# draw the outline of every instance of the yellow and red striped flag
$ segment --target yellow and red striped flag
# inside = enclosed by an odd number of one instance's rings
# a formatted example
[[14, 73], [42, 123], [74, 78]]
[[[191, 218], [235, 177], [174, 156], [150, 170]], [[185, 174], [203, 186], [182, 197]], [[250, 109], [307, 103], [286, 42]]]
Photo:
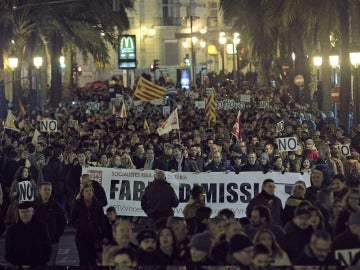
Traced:
[[214, 90], [212, 90], [209, 96], [208, 101], [205, 107], [205, 116], [206, 120], [210, 123], [212, 122], [216, 123], [216, 112], [215, 101]]
[[238, 139], [236, 140], [240, 140], [241, 138], [241, 111], [239, 110], [238, 114], [232, 129], [231, 132], [231, 134], [235, 136]]
[[148, 123], [145, 117], [143, 127], [146, 132], [146, 134], [150, 134], [150, 128]]
[[123, 101], [120, 113], [120, 118], [127, 118], [127, 113], [125, 105], [125, 101], [124, 103]]
[[156, 84], [152, 83], [152, 82], [145, 79], [144, 77], [140, 76], [140, 77], [135, 90], [135, 97], [136, 97], [146, 102], [150, 102], [156, 99], [162, 98], [165, 92], [165, 88]]

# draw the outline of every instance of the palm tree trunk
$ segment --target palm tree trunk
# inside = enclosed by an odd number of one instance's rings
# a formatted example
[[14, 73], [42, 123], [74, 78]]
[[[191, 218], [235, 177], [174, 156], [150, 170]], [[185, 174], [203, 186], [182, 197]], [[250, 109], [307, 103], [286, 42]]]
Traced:
[[60, 33], [58, 31], [54, 31], [50, 34], [49, 47], [50, 45], [51, 57], [51, 75], [50, 98], [50, 106], [54, 108], [56, 108], [61, 100], [62, 96], [62, 73], [61, 68], [59, 63], [59, 59], [61, 55], [62, 46], [63, 44], [63, 40]]

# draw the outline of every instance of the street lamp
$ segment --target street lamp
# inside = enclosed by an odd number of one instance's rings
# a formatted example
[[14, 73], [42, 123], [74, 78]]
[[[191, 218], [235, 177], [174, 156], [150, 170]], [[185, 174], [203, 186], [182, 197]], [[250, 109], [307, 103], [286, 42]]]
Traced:
[[292, 52], [291, 56], [292, 60], [293, 68], [293, 76], [295, 76], [295, 63], [296, 57], [295, 52]]
[[225, 49], [226, 39], [225, 34], [224, 32], [220, 32], [219, 35], [219, 42], [222, 46], [223, 44], [223, 49], [222, 64], [222, 71], [224, 75], [225, 58]]
[[331, 66], [333, 70], [332, 71], [333, 75], [332, 77], [334, 87], [337, 83], [337, 77], [336, 70], [339, 63], [339, 56], [337, 55], [330, 55], [329, 57], [329, 61]]
[[11, 69], [12, 73], [12, 88], [13, 100], [13, 104], [15, 107], [18, 101], [15, 99], [18, 99], [19, 98], [16, 92], [15, 87], [15, 70], [18, 66], [18, 58], [14, 57], [10, 57], [8, 60], [10, 69]]
[[237, 32], [236, 31], [233, 35], [233, 68], [233, 76], [234, 82], [237, 81], [237, 76], [238, 72], [237, 68], [237, 61], [238, 57], [237, 46], [240, 42], [240, 34]]
[[359, 107], [359, 98], [360, 98], [358, 86], [358, 68], [360, 64], [360, 52], [350, 52], [349, 54], [351, 63], [354, 67], [355, 70], [354, 75], [351, 92], [351, 97], [352, 103], [354, 107], [353, 113], [355, 125], [359, 123], [360, 112]]
[[313, 59], [313, 63], [314, 65], [317, 69], [317, 81], [321, 80], [320, 79], [320, 67], [322, 64], [322, 57], [320, 56], [314, 56]]
[[34, 57], [33, 62], [35, 67], [36, 67], [38, 75], [37, 73], [37, 76], [35, 78], [36, 85], [38, 86], [37, 93], [37, 106], [39, 109], [41, 105], [40, 102], [40, 94], [41, 88], [40, 71], [40, 67], [42, 66], [43, 62], [43, 58], [41, 57]]

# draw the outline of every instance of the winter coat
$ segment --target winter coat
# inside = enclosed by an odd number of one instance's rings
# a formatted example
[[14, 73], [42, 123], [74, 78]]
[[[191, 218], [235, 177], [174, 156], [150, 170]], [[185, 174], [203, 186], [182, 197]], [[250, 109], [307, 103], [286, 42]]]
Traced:
[[309, 245], [307, 245], [301, 253], [297, 256], [295, 260], [293, 260], [293, 265], [307, 265], [314, 266], [314, 265], [318, 266], [322, 265], [331, 266], [339, 266], [339, 262], [334, 258], [334, 255], [331, 251], [324, 261], [320, 261], [313, 253]]
[[53, 195], [56, 196], [60, 196], [64, 194], [65, 182], [64, 167], [63, 163], [57, 158], [53, 156], [49, 159], [47, 166], [46, 164], [43, 168], [43, 175], [44, 181], [47, 181], [52, 183], [53, 191]]
[[206, 206], [204, 202], [199, 200], [200, 199], [190, 199], [184, 208], [183, 213], [185, 219], [193, 218], [195, 215], [198, 208]]
[[172, 208], [178, 206], [179, 202], [178, 198], [174, 190], [166, 180], [156, 179], [146, 187], [143, 195], [141, 199], [141, 207], [150, 219], [157, 220], [163, 217], [167, 217], [172, 216], [174, 212]]
[[47, 225], [51, 241], [51, 243], [58, 243], [60, 238], [64, 232], [66, 221], [63, 210], [59, 204], [51, 197], [48, 202], [44, 203], [39, 199], [35, 201], [34, 207], [35, 211], [35, 215], [39, 221]]
[[234, 171], [234, 169], [230, 164], [229, 162], [220, 161], [222, 162], [218, 165], [217, 166], [214, 162], [210, 162], [205, 168], [205, 171], [217, 172]]
[[[194, 172], [198, 171], [198, 168], [196, 162], [190, 159], [186, 158], [182, 158], [181, 167], [181, 171], [184, 172]], [[178, 171], [178, 162], [174, 159], [169, 161], [169, 165], [168, 169], [169, 171], [173, 170]]]
[[45, 265], [48, 261], [50, 257], [51, 250], [51, 246], [49, 234], [46, 225], [40, 222], [34, 217], [29, 223], [25, 224], [20, 221], [16, 224], [10, 227], [6, 235], [5, 246], [5, 257], [6, 261], [14, 265], [25, 265], [36, 266]]

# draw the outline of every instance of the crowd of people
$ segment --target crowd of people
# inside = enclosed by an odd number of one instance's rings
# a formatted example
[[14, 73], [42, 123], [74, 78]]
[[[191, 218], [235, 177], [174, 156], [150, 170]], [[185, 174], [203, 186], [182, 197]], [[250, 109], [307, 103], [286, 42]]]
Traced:
[[[264, 269], [280, 267], [360, 265], [360, 123], [354, 126], [353, 134], [345, 134], [343, 126], [334, 119], [317, 110], [315, 104], [298, 104], [286, 88], [248, 86], [239, 89], [233, 84], [215, 88], [215, 101], [230, 100], [240, 102], [243, 94], [250, 97], [241, 110], [241, 139], [230, 134], [239, 110], [220, 107], [216, 109], [216, 123], [208, 123], [204, 108], [197, 108], [197, 102], [207, 99], [208, 92], [204, 87], [187, 91], [179, 90], [177, 95], [166, 96], [160, 103], [141, 103], [133, 97], [133, 91], [114, 78], [108, 87], [78, 89], [75, 99], [59, 104], [58, 108], [39, 111], [27, 108], [27, 114], [15, 113], [18, 130], [2, 129], [0, 154], [1, 178], [1, 232], [6, 234], [5, 257], [8, 263], [15, 266], [55, 265], [60, 239], [67, 225], [76, 228], [75, 240], [81, 266], [98, 265], [122, 267], [142, 267], [150, 265], [183, 265], [191, 267], [234, 265], [243, 269]], [[211, 208], [207, 207], [202, 186], [193, 186], [190, 199], [183, 212], [183, 217], [173, 217], [173, 209], [179, 202], [175, 192], [167, 182], [164, 171], [205, 173], [210, 172], [292, 172], [310, 174], [311, 186], [295, 179], [291, 194], [284, 205], [274, 193], [276, 179], [266, 179], [262, 184], [262, 191], [249, 202], [245, 217], [238, 219], [230, 209], [224, 209], [214, 216]], [[132, 242], [134, 217], [118, 217], [115, 208], [108, 204], [105, 192], [101, 185], [81, 170], [88, 166], [128, 169], [154, 170], [154, 181], [146, 188], [141, 200], [141, 206], [149, 220], [148, 227], [137, 234], [137, 243]], [[166, 117], [163, 113], [164, 106], [179, 110], [179, 128], [159, 137], [156, 131]], [[297, 137], [297, 149], [289, 152], [278, 152], [279, 137]], [[57, 132], [37, 134], [40, 119], [57, 119]], [[122, 103], [126, 104], [126, 118], [119, 114]], [[348, 250], [349, 258], [341, 254], [341, 250]], [[277, 128], [277, 123], [282, 121], [284, 129]], [[350, 151], [345, 157], [342, 146]]]

